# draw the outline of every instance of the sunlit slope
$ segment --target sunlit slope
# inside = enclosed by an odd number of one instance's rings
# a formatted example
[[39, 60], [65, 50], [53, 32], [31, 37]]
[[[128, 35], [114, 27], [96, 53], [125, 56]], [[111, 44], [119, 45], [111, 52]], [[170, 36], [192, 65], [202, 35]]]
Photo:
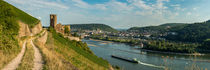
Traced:
[[[1, 4], [0, 9], [0, 17], [1, 15], [0, 20], [1, 22], [6, 21], [8, 21], [4, 23], [12, 24], [12, 23], [7, 22], [11, 20], [11, 19], [15, 20], [19, 20], [27, 24], [31, 27], [32, 27], [38, 23], [39, 21], [39, 20], [35, 18], [30, 15], [19, 9], [4, 1], [0, 0], [0, 6]], [[14, 23], [16, 21], [12, 22]]]
[[39, 45], [39, 42], [34, 43], [37, 45], [38, 45], [41, 50], [41, 51], [44, 56], [44, 60], [46, 63], [44, 65], [44, 69], [50, 70], [53, 69], [58, 69], [65, 70], [72, 69], [89, 70], [108, 70], [109, 68], [109, 64], [106, 60], [102, 60], [104, 59], [98, 57], [92, 53], [92, 51], [88, 48], [87, 44], [82, 42], [72, 41], [67, 38], [65, 38], [60, 34], [56, 33], [53, 28], [50, 28], [50, 32], [49, 32], [47, 41], [45, 45], [43, 46]]
[[21, 48], [19, 46], [20, 42], [18, 42], [17, 35], [18, 35], [19, 27], [18, 22], [16, 21], [21, 21], [27, 24], [31, 27], [32, 27], [39, 22], [39, 20], [31, 16], [17, 8], [2, 0], [0, 0], [0, 58], [1, 56], [0, 61], [0, 69], [4, 66], [15, 57], [19, 53]]

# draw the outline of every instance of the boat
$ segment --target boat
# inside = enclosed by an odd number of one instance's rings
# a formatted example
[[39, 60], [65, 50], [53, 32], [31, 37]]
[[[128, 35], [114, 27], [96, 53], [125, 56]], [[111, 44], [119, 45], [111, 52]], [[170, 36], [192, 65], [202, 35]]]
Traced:
[[131, 59], [131, 58], [120, 57], [122, 56], [111, 55], [111, 57], [115, 58], [126, 61], [134, 63], [139, 63], [139, 61], [135, 58]]

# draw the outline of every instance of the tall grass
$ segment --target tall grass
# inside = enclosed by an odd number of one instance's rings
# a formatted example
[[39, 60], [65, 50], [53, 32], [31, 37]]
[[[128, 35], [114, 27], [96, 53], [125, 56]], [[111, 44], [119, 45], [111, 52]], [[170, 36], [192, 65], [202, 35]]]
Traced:
[[[1, 7], [0, 11], [0, 15], [2, 20], [9, 18], [7, 17], [12, 17], [16, 20], [20, 20], [25, 23], [29, 25], [30, 29], [31, 28], [37, 24], [38, 24], [39, 20], [36, 18], [30, 15], [19, 9], [14, 6], [13, 6], [10, 4], [2, 0], [0, 0], [0, 6], [1, 4], [0, 9]], [[10, 22], [9, 24], [11, 24]]]
[[[77, 68], [72, 65], [70, 64], [72, 63], [67, 62], [64, 60], [58, 57], [63, 57], [59, 55], [61, 54], [56, 53], [54, 50], [51, 49], [55, 46], [52, 45], [54, 44], [48, 45], [47, 46], [40, 42], [36, 39], [34, 42], [35, 45], [39, 48], [41, 53], [43, 57], [44, 64], [43, 68], [44, 66], [43, 70], [74, 70]], [[49, 39], [52, 40], [52, 37]]]
[[207, 70], [207, 68], [203, 68], [198, 66], [196, 63], [197, 60], [196, 59], [197, 55], [194, 55], [190, 57], [193, 58], [193, 63], [192, 64], [185, 67], [185, 70]]
[[[73, 41], [72, 41], [67, 38], [65, 38], [60, 34], [57, 33], [52, 29], [51, 28], [52, 36], [55, 40], [55, 45], [58, 45], [63, 48], [66, 48], [66, 50], [70, 50], [72, 49], [77, 53], [83, 56], [93, 62], [101, 66], [108, 68], [108, 61], [104, 60], [101, 58], [100, 58], [93, 54], [91, 52], [87, 46], [87, 44], [81, 42]], [[59, 52], [63, 50], [58, 51], [60, 50], [59, 49], [55, 49]]]
[[[192, 58], [193, 58], [192, 64], [185, 66], [183, 70], [209, 70], [207, 68], [203, 68], [199, 67], [196, 63], [196, 55], [191, 57]], [[164, 70], [174, 70], [170, 68], [174, 65], [170, 65], [175, 63], [172, 63], [172, 61], [170, 61], [169, 60], [170, 57], [166, 56], [167, 57], [162, 56], [163, 61], [163, 65], [161, 65], [165, 67]], [[172, 58], [170, 59], [172, 60]]]
[[[23, 42], [21, 41], [14, 40], [16, 41], [9, 41], [9, 43], [4, 44], [4, 42], [0, 44], [0, 69], [1, 69], [13, 59], [18, 55], [21, 50], [21, 49]], [[7, 37], [3, 37], [3, 39], [7, 39]], [[1, 39], [2, 41], [2, 38]]]
[[[83, 47], [83, 45], [81, 45], [85, 43], [72, 42], [71, 41], [66, 39], [63, 37], [58, 37], [62, 40], [56, 40], [59, 38], [54, 38], [53, 33], [51, 33], [49, 32], [47, 40], [47, 43], [44, 45], [36, 40], [34, 42], [36, 46], [38, 46], [41, 51], [42, 55], [43, 53], [44, 65], [44, 70], [70, 70], [74, 69], [87, 70], [107, 70], [108, 68], [108, 62], [100, 58], [99, 58], [92, 53], [93, 52], [88, 51], [88, 48]], [[56, 33], [55, 32], [56, 36], [61, 36]], [[73, 49], [72, 47], [77, 47]], [[84, 53], [86, 54], [84, 57]], [[79, 54], [78, 52], [79, 49]], [[88, 59], [87, 57], [88, 55]], [[68, 43], [70, 44], [67, 44]], [[99, 62], [96, 62], [97, 61]]]
[[39, 20], [29, 15], [23, 11], [22, 11], [19, 9], [11, 5], [3, 0], [0, 0], [0, 69], [11, 61], [12, 59], [16, 57], [19, 52], [20, 52], [21, 48], [19, 45], [22, 45], [20, 41], [18, 41], [17, 34], [18, 36], [19, 26], [17, 22], [19, 20], [26, 23], [27, 25], [28, 23], [30, 27], [32, 27], [39, 22]]
[[26, 49], [25, 53], [22, 59], [21, 63], [17, 69], [18, 70], [32, 70], [34, 62], [33, 63], [34, 55], [34, 51], [32, 46], [29, 41], [28, 43], [27, 41]]
[[18, 46], [14, 46], [12, 47], [0, 47], [0, 69], [1, 69], [13, 59], [17, 56], [21, 49], [22, 48]]

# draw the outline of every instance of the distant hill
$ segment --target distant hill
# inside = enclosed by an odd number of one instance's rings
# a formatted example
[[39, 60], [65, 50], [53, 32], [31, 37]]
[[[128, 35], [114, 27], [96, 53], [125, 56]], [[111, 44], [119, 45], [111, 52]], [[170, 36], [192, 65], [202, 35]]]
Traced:
[[167, 24], [158, 25], [161, 26], [169, 26], [173, 27], [183, 25], [187, 25], [184, 23], [165, 23]]
[[174, 27], [169, 30], [171, 32], [175, 32], [178, 34], [176, 35], [168, 35], [166, 38], [170, 40], [182, 41], [189, 42], [201, 42], [205, 40], [206, 39], [210, 38], [210, 22], [200, 22], [202, 23], [187, 24], [188, 25], [178, 26]]
[[75, 29], [88, 30], [95, 30], [99, 29], [105, 31], [113, 32], [117, 32], [117, 30], [107, 25], [103, 24], [71, 24], [71, 29]]
[[210, 20], [205, 21], [208, 22], [210, 22]]
[[163, 24], [158, 26], [154, 26], [140, 27], [133, 27], [127, 30], [130, 31], [134, 31], [142, 33], [145, 32], [150, 32], [148, 33], [152, 32], [159, 33], [160, 32], [164, 32], [173, 27], [184, 25], [186, 24], [183, 23], [166, 23], [168, 24]]
[[176, 41], [191, 42], [203, 42], [205, 40], [210, 38], [210, 20], [207, 21], [198, 23], [187, 24], [183, 23], [171, 23], [163, 24], [158, 26], [154, 26], [140, 27], [133, 27], [128, 30], [129, 31], [136, 31], [141, 33], [146, 32], [153, 34], [155, 33], [159, 34], [157, 33], [175, 32], [178, 34], [176, 35], [167, 35], [165, 38], [168, 40]]

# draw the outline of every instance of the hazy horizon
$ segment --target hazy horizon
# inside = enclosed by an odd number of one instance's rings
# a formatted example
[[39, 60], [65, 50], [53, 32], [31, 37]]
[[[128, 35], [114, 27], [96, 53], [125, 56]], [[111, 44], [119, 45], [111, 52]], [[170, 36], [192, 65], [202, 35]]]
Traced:
[[166, 23], [187, 23], [202, 22], [210, 19], [210, 15], [205, 15], [210, 12], [210, 10], [208, 10], [208, 6], [210, 6], [210, 1], [208, 0], [99, 0], [95, 1], [91, 0], [5, 0], [8, 2], [24, 11], [41, 20], [44, 26], [48, 26], [49, 24], [49, 14], [57, 14], [58, 18], [58, 23], [60, 22], [63, 24], [74, 24], [95, 23], [100, 23], [108, 25], [114, 28], [127, 29], [131, 27], [136, 27], [151, 26], [158, 25]]

